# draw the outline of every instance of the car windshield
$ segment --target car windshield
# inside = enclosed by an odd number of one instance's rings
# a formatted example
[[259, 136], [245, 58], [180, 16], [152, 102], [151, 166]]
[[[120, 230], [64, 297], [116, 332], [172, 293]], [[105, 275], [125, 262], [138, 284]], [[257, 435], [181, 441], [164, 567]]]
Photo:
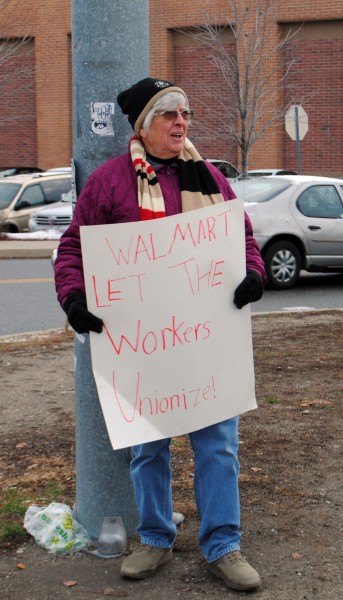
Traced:
[[258, 178], [248, 179], [232, 182], [231, 185], [237, 197], [244, 199], [245, 202], [265, 202], [273, 198], [281, 193], [292, 185], [291, 181], [279, 179], [273, 179], [269, 177], [260, 177]]
[[9, 169], [0, 171], [0, 177], [5, 177], [15, 175], [16, 171], [16, 169], [12, 168], [14, 169]]
[[70, 190], [67, 192], [62, 194], [61, 199], [62, 202], [72, 203], [72, 190]]
[[19, 184], [9, 183], [2, 183], [1, 181], [0, 188], [0, 209], [4, 209], [8, 207], [16, 195], [21, 186]]

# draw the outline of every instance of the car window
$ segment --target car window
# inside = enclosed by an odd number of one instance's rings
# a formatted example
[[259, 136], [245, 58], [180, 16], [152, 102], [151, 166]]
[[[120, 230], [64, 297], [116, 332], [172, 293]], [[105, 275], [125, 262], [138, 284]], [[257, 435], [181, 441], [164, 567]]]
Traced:
[[61, 178], [53, 180], [41, 180], [40, 183], [43, 189], [46, 203], [52, 203], [61, 199], [62, 194], [68, 192], [71, 188], [71, 178], [65, 177], [67, 178]]
[[245, 202], [265, 202], [270, 200], [280, 194], [292, 185], [292, 181], [277, 179], [272, 179], [269, 177], [257, 177], [252, 179], [240, 180], [230, 183], [235, 193], [238, 198], [243, 198]]
[[207, 160], [221, 172], [226, 178], [233, 179], [237, 178], [240, 174], [236, 167], [232, 164], [224, 160], [212, 159], [208, 158], [210, 159], [205, 159]]
[[302, 214], [309, 217], [326, 218], [330, 218], [334, 219], [343, 217], [343, 204], [335, 186], [331, 185], [319, 185], [317, 186], [312, 186], [303, 192], [299, 197], [297, 201], [297, 206]]
[[44, 202], [44, 197], [43, 193], [39, 184], [34, 184], [25, 188], [18, 200], [15, 207], [17, 209], [27, 207], [41, 206]]
[[11, 176], [16, 174], [16, 169], [8, 169], [6, 170], [0, 171], [0, 177], [4, 177]]
[[62, 195], [61, 200], [62, 201], [67, 203], [71, 203], [73, 199], [73, 193], [71, 189], [70, 190]]
[[3, 209], [7, 208], [13, 200], [18, 192], [20, 188], [20, 184], [1, 183], [0, 188], [0, 208]]
[[251, 177], [255, 177], [268, 176], [272, 174], [268, 171], [269, 172], [258, 171], [260, 172], [249, 172], [248, 170], [248, 176]]
[[222, 172], [224, 176], [228, 178], [232, 178], [237, 177], [238, 173], [237, 169], [232, 165], [228, 163], [222, 162], [224, 163], [216, 163], [215, 166]]

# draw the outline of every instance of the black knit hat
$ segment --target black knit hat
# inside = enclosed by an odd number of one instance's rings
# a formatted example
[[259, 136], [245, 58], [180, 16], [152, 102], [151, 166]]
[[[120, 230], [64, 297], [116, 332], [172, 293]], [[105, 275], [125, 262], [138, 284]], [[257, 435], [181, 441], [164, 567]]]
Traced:
[[169, 92], [181, 92], [187, 101], [187, 96], [183, 90], [167, 80], [156, 79], [148, 77], [138, 82], [128, 89], [118, 93], [117, 101], [123, 113], [128, 116], [129, 121], [137, 136], [138, 135], [145, 118], [149, 111], [154, 105], [159, 98]]

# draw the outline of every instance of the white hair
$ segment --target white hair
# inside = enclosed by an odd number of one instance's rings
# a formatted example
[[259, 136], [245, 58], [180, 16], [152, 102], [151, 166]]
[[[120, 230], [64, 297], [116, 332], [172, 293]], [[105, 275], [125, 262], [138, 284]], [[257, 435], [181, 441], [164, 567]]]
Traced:
[[150, 110], [147, 114], [143, 122], [142, 127], [146, 132], [149, 130], [152, 120], [154, 116], [157, 111], [170, 110], [174, 110], [179, 106], [177, 105], [183, 104], [186, 108], [190, 108], [189, 107], [188, 101], [182, 93], [173, 91], [165, 94], [158, 99], [155, 104]]

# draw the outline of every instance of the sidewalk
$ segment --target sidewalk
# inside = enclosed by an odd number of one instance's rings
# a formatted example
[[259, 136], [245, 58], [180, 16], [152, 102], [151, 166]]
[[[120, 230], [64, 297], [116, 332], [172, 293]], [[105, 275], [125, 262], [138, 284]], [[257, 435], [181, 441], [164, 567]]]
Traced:
[[0, 239], [0, 259], [12, 259], [16, 258], [21, 259], [27, 258], [31, 259], [36, 258], [51, 258], [54, 249], [58, 247], [59, 239], [31, 239], [33, 240], [25, 239], [8, 239], [6, 240]]

